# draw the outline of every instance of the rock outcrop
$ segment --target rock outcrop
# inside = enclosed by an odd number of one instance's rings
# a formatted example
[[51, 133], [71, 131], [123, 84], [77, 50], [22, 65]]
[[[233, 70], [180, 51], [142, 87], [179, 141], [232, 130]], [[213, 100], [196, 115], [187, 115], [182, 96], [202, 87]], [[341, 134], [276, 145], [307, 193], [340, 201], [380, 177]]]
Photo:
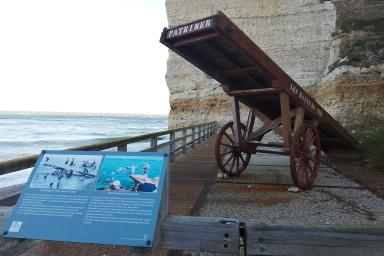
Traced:
[[[384, 120], [384, 44], [384, 2], [379, 0], [336, 0], [330, 1], [316, 0], [204, 0], [167, 0], [166, 3], [169, 26], [173, 26], [214, 14], [220, 9], [230, 18], [300, 85], [305, 88], [338, 120], [347, 124], [360, 124], [370, 120]], [[224, 93], [219, 84], [183, 59], [170, 51], [166, 78], [170, 93], [170, 105], [169, 124], [172, 128], [202, 122], [215, 120], [223, 123], [232, 120], [230, 98]], [[243, 115], [247, 114], [244, 110]]]

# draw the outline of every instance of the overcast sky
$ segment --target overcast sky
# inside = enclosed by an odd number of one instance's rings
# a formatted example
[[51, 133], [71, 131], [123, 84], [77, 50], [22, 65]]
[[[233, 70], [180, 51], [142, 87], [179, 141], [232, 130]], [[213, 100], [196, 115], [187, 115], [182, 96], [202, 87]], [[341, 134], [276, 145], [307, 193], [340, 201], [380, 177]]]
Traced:
[[39, 111], [156, 114], [167, 114], [169, 109], [168, 98], [169, 94], [165, 81], [167, 49], [158, 42], [162, 29], [167, 23], [164, 0], [36, 0], [0, 0], [0, 86], [1, 90], [0, 111]]

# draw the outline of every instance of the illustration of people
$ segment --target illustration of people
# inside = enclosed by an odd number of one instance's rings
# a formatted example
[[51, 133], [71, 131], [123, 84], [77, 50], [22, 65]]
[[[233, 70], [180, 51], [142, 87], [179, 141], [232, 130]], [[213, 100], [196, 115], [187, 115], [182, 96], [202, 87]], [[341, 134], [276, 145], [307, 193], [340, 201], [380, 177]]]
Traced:
[[88, 169], [85, 167], [83, 167], [83, 171], [79, 173], [83, 176], [86, 176], [88, 173]]
[[68, 165], [69, 162], [69, 158], [67, 158], [65, 162], [65, 165]]
[[53, 182], [50, 183], [50, 188], [53, 189]]
[[121, 186], [121, 182], [118, 180], [114, 180], [116, 181], [113, 181], [110, 187], [110, 190], [115, 191], [122, 191], [125, 189]]
[[134, 175], [137, 167], [134, 165], [128, 166], [129, 170], [130, 168], [131, 174], [132, 175]]
[[150, 168], [151, 167], [149, 163], [144, 163], [142, 169], [145, 176], [149, 175], [148, 174], [148, 172]]
[[61, 179], [58, 179], [56, 186], [56, 189], [61, 189]]
[[70, 164], [68, 165], [73, 166], [75, 165], [74, 162], [74, 158], [72, 158], [72, 160]]

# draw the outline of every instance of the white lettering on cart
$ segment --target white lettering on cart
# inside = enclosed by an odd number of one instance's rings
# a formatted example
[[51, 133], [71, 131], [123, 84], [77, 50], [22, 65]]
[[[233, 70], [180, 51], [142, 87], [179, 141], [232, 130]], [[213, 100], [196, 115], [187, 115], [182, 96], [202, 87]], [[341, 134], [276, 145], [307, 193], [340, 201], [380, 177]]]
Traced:
[[180, 36], [198, 31], [212, 27], [212, 18], [206, 20], [200, 21], [177, 28], [171, 29], [167, 32], [167, 34], [166, 38], [169, 39], [175, 37]]
[[313, 111], [321, 117], [323, 116], [323, 112], [319, 105], [310, 98], [307, 96], [305, 94], [302, 89], [298, 87], [293, 84], [291, 84], [290, 87], [289, 86], [291, 92], [298, 97], [301, 101], [302, 102]]

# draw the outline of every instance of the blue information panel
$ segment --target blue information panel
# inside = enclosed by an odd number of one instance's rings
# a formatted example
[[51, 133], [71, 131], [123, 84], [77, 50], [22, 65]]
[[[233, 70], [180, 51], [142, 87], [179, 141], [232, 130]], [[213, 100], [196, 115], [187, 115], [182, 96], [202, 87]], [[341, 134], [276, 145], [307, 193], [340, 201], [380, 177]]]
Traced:
[[144, 247], [151, 247], [154, 238], [167, 168], [168, 162], [166, 155], [158, 153], [136, 153], [99, 151], [95, 152], [85, 151], [43, 151], [39, 157], [26, 185], [7, 224], [3, 233], [5, 237], [92, 243], [122, 245]]

